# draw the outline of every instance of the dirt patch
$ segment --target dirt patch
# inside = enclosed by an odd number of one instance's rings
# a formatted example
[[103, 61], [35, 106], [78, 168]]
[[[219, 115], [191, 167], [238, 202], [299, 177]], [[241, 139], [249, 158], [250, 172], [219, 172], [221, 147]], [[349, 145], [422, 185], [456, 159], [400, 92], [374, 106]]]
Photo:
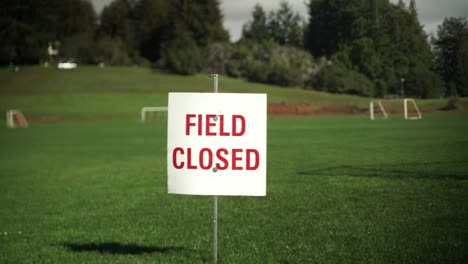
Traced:
[[52, 123], [61, 122], [65, 120], [65, 118], [61, 116], [28, 116], [27, 119], [30, 123]]
[[28, 116], [26, 117], [29, 123], [49, 123], [70, 122], [79, 122], [100, 121], [108, 121], [117, 120], [121, 118], [120, 116], [112, 115], [107, 115], [85, 116], [63, 116], [51, 115], [48, 115], [44, 116]]
[[307, 103], [288, 104], [284, 103], [272, 103], [268, 105], [268, 114], [271, 115], [351, 115], [365, 111], [356, 107], [346, 106], [312, 106], [311, 104]]

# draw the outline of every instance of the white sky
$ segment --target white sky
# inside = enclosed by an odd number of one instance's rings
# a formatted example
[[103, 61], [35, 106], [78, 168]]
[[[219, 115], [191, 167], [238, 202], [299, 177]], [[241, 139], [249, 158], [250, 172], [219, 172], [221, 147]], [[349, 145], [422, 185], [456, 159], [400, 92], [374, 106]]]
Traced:
[[[468, 0], [416, 0], [416, 4], [420, 22], [424, 25], [426, 32], [435, 34], [437, 30], [437, 26], [441, 24], [444, 18], [452, 16], [457, 17], [468, 17]], [[281, 0], [221, 0], [221, 8], [224, 15], [224, 27], [229, 31], [232, 41], [237, 41], [240, 37], [243, 25], [250, 19], [253, 8], [256, 3], [259, 3], [264, 9], [268, 13], [273, 10], [278, 10]], [[288, 0], [287, 2], [291, 5], [294, 11], [299, 13], [303, 18], [307, 20], [307, 9], [305, 4], [309, 0]], [[91, 0], [93, 3], [97, 12], [100, 12], [105, 5], [109, 4], [113, 0]], [[403, 0], [408, 4], [410, 0]], [[399, 0], [390, 0], [395, 3]]]

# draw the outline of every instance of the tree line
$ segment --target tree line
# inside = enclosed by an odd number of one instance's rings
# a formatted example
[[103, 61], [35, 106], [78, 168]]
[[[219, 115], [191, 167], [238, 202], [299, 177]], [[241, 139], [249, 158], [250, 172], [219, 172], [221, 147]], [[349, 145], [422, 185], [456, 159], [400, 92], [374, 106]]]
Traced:
[[[34, 64], [50, 61], [51, 59], [74, 60], [79, 63], [89, 64], [104, 63], [110, 65], [155, 65], [176, 73], [189, 74], [200, 71], [204, 63], [204, 48], [215, 42], [229, 43], [229, 35], [222, 25], [222, 14], [217, 0], [175, 0], [171, 1], [159, 0], [115, 0], [103, 9], [101, 14], [97, 16], [90, 1], [84, 0], [21, 0], [5, 0], [0, 13], [0, 38], [3, 43], [0, 48], [0, 64]], [[58, 52], [56, 59], [47, 52], [49, 46]]]
[[301, 18], [286, 1], [282, 1], [277, 9], [267, 14], [259, 4], [253, 7], [250, 20], [244, 24], [241, 39], [234, 43], [229, 43], [229, 33], [222, 27], [223, 17], [218, 0], [115, 0], [103, 9], [100, 15], [96, 14], [91, 3], [85, 0], [5, 0], [0, 13], [0, 64], [33, 64], [71, 59], [83, 64], [132, 65], [149, 66], [179, 74], [192, 74], [203, 71], [220, 73], [253, 81], [285, 86], [377, 97], [408, 96], [423, 97], [468, 96], [468, 25], [465, 18], [446, 18], [438, 28], [437, 36], [428, 37], [420, 24], [414, 0], [407, 5], [401, 0], [395, 4], [387, 0], [314, 0], [307, 3], [308, 19]]

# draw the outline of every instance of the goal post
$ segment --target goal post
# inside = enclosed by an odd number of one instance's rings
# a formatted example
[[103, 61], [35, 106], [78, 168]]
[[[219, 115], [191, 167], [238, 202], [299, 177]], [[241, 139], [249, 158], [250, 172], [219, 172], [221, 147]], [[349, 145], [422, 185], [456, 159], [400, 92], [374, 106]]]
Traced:
[[371, 101], [370, 104], [369, 109], [370, 107], [370, 116], [371, 120], [374, 120], [375, 118], [375, 113], [374, 106], [376, 105], [380, 108], [378, 108], [383, 117], [383, 119], [387, 119], [388, 117], [388, 115], [380, 100], [378, 101]]
[[6, 124], [7, 128], [27, 128], [28, 126], [28, 122], [23, 114], [20, 110], [12, 109], [13, 110], [8, 110], [6, 113]]
[[369, 104], [369, 109], [370, 119], [374, 120], [380, 117], [380, 119], [387, 119], [391, 116], [402, 116], [406, 120], [417, 120], [422, 118], [422, 115], [417, 105], [415, 100], [411, 98], [405, 98], [401, 99], [397, 99], [377, 100], [371, 100]]
[[141, 122], [144, 123], [147, 119], [148, 113], [153, 112], [166, 112], [168, 111], [168, 107], [143, 107], [141, 110], [140, 117], [141, 115]]
[[[421, 113], [414, 99], [409, 98], [405, 98], [404, 101], [404, 116], [406, 120], [411, 119], [409, 120], [414, 120], [421, 119], [422, 117]], [[409, 116], [408, 106], [410, 102], [411, 103], [416, 113], [416, 115], [414, 116]]]

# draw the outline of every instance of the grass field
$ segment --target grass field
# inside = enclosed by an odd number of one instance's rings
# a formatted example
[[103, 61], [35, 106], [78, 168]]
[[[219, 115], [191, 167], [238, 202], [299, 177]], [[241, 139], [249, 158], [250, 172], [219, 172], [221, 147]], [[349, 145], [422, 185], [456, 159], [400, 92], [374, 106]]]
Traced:
[[[155, 74], [144, 78], [164, 79], [168, 87], [150, 91], [151, 84], [139, 91], [122, 90], [107, 83], [101, 86], [93, 82], [72, 87], [91, 78], [104, 78], [87, 67], [78, 73], [88, 77], [60, 83], [59, 79], [72, 72], [50, 74], [37, 67], [19, 72], [27, 76], [15, 78], [5, 70], [0, 71], [0, 111], [18, 105], [33, 116], [60, 115], [68, 119], [50, 123], [34, 123], [27, 129], [8, 129], [0, 125], [0, 263], [207, 263], [211, 261], [212, 215], [212, 197], [167, 195], [166, 154], [166, 122], [164, 118], [143, 124], [138, 122], [138, 111], [143, 104], [165, 103], [168, 89], [180, 86], [203, 90], [200, 83], [206, 82], [206, 77], [201, 75], [185, 80], [181, 77]], [[219, 263], [466, 263], [468, 258], [468, 115], [465, 111], [426, 113], [421, 121], [408, 121], [396, 118], [371, 122], [366, 115], [340, 116], [268, 117], [268, 180], [266, 197], [219, 197]], [[365, 104], [369, 99], [350, 97], [336, 97], [320, 93], [253, 85], [254, 92], [268, 91], [270, 101], [325, 101], [336, 104], [347, 98], [354, 104]], [[118, 69], [107, 69], [106, 76], [124, 72], [140, 74], [140, 69]], [[24, 81], [32, 76], [46, 79], [50, 84], [35, 89], [37, 81]], [[235, 91], [236, 81], [242, 93], [251, 84], [226, 78]], [[438, 105], [445, 102], [433, 100], [421, 104]], [[144, 87], [144, 83], [130, 78], [129, 85], [134, 81], [138, 87]], [[207, 92], [212, 87], [208, 78]], [[124, 78], [114, 84], [126, 83]]]

